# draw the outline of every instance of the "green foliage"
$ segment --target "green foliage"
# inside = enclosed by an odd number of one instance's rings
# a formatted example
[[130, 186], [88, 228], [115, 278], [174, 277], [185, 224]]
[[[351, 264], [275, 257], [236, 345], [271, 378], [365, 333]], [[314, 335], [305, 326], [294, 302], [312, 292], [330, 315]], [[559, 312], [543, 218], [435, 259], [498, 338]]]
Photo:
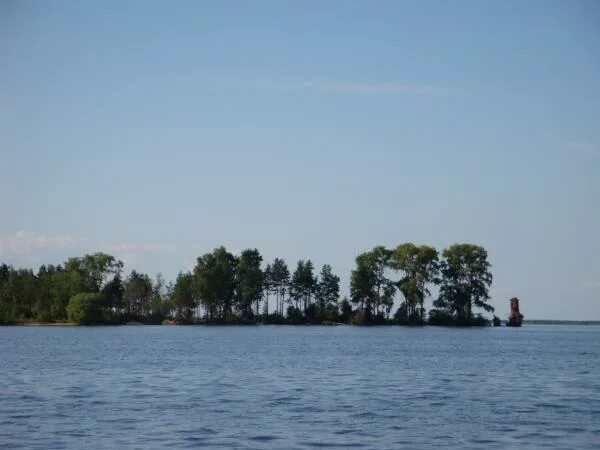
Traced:
[[425, 323], [424, 316], [424, 308], [416, 307], [410, 310], [408, 309], [408, 305], [405, 300], [398, 308], [394, 316], [394, 322], [401, 325], [421, 325]]
[[467, 326], [490, 326], [491, 323], [490, 320], [485, 317], [481, 314], [476, 314], [475, 316], [471, 318]]
[[457, 324], [455, 318], [453, 314], [445, 309], [433, 309], [429, 311], [429, 319], [428, 321], [429, 325], [445, 326], [449, 326]]
[[106, 283], [102, 290], [104, 301], [104, 308], [108, 315], [116, 319], [124, 306], [124, 294], [125, 288], [122, 280], [120, 274], [116, 274], [113, 280]]
[[151, 303], [153, 291], [152, 282], [148, 275], [139, 273], [133, 270], [129, 276], [125, 281], [124, 285], [123, 300], [125, 308], [125, 313], [127, 320], [141, 320], [151, 312]]
[[255, 312], [257, 316], [261, 313], [259, 311], [260, 301], [263, 294], [264, 274], [261, 269], [262, 257], [257, 249], [248, 249], [243, 251], [237, 263], [236, 278], [236, 301], [238, 310], [241, 312], [243, 318], [251, 318], [253, 315], [252, 306], [255, 305]]
[[351, 317], [353, 312], [351, 303], [350, 303], [346, 297], [344, 297], [340, 304], [340, 321], [345, 323], [349, 323]]
[[350, 322], [349, 323], [353, 325], [366, 325], [372, 322], [369, 311], [365, 310], [366, 311], [358, 311], [354, 312], [350, 318]]
[[290, 305], [287, 309], [287, 319], [289, 323], [294, 324], [299, 324], [304, 322], [304, 318], [301, 310], [297, 307]]
[[320, 312], [318, 309], [317, 305], [314, 303], [310, 303], [312, 304], [309, 304], [304, 315], [304, 318], [307, 323], [313, 324], [317, 324], [321, 322], [322, 320]]
[[119, 275], [123, 267], [123, 262], [110, 255], [103, 253], [87, 254], [81, 258], [71, 258], [64, 264], [68, 271], [78, 272], [85, 280], [87, 289], [96, 292], [100, 291], [106, 282], [109, 274]]
[[438, 255], [437, 250], [432, 247], [426, 246], [417, 246], [411, 243], [405, 243], [400, 245], [393, 251], [390, 262], [390, 267], [395, 270], [403, 273], [404, 277], [396, 283], [405, 300], [402, 306], [395, 315], [396, 320], [402, 323], [424, 323], [424, 301], [426, 296], [431, 295], [427, 285], [433, 282], [438, 272]]
[[356, 268], [351, 272], [350, 287], [352, 303], [358, 306], [360, 310], [370, 309], [370, 305], [373, 303], [375, 280], [375, 270], [373, 262], [367, 253], [363, 253], [356, 257]]
[[486, 302], [489, 298], [488, 290], [492, 282], [492, 275], [489, 270], [490, 265], [487, 259], [487, 253], [484, 248], [470, 244], [456, 244], [444, 250], [443, 259], [440, 264], [440, 270], [441, 276], [439, 297], [434, 303], [434, 307], [443, 309], [453, 314], [457, 323], [467, 325], [473, 323], [473, 307], [481, 308], [488, 312], [493, 312], [494, 308]]
[[160, 272], [156, 277], [154, 283], [150, 282], [152, 287], [149, 309], [145, 316], [146, 323], [157, 324], [161, 324], [163, 320], [169, 316], [172, 306], [171, 302], [167, 297], [167, 288], [164, 280]]
[[66, 264], [64, 269], [59, 265], [56, 271], [53, 275], [51, 289], [53, 293], [52, 310], [52, 316], [53, 320], [67, 320], [67, 313], [66, 309], [70, 299], [74, 295], [79, 292], [85, 292], [87, 289], [85, 279], [79, 271], [66, 269]]
[[326, 316], [325, 311], [329, 310], [326, 320], [333, 320], [331, 317], [331, 310], [335, 309], [337, 313], [337, 304], [339, 297], [339, 288], [340, 278], [333, 273], [330, 265], [325, 264], [322, 268], [317, 286], [316, 295], [316, 301], [319, 313]]
[[339, 308], [337, 304], [328, 303], [323, 310], [319, 311], [319, 321], [324, 322], [322, 321], [331, 322], [339, 322], [340, 320]]
[[191, 321], [193, 316], [193, 312], [196, 306], [193, 288], [193, 276], [189, 273], [184, 273], [180, 272], [177, 277], [175, 284], [172, 291], [171, 298], [172, 305], [176, 311], [176, 318], [187, 322]]
[[305, 315], [317, 287], [317, 280], [313, 274], [314, 266], [310, 260], [300, 260], [297, 264], [297, 268], [293, 274], [290, 285], [290, 296], [297, 309], [303, 308], [302, 309]]
[[365, 320], [369, 320], [374, 317], [381, 317], [389, 315], [392, 307], [396, 288], [391, 280], [387, 278], [385, 272], [389, 265], [391, 255], [390, 251], [381, 246], [377, 246], [372, 251], [363, 253], [357, 256], [356, 261], [356, 267], [351, 274], [350, 286], [352, 303], [358, 306], [360, 310], [364, 312], [364, 316]]
[[219, 247], [212, 252], [197, 259], [197, 264], [194, 269], [194, 290], [195, 294], [207, 311], [208, 320], [228, 320], [232, 318], [232, 309], [235, 295], [236, 275], [236, 258], [223, 247]]
[[[316, 277], [311, 260], [299, 260], [292, 277], [284, 260], [277, 257], [263, 269], [261, 255], [257, 249], [246, 249], [237, 257], [221, 247], [199, 258], [192, 273], [179, 273], [175, 282], [167, 284], [159, 274], [154, 280], [147, 275], [134, 270], [126, 278], [122, 276], [123, 263], [109, 254], [99, 253], [69, 259], [62, 265], [42, 265], [36, 273], [29, 269], [16, 269], [5, 264], [0, 264], [0, 323], [75, 320], [81, 323], [97, 322], [118, 323], [129, 321], [160, 323], [167, 318], [183, 322], [214, 321], [230, 323], [332, 323], [339, 322], [361, 324], [391, 323], [390, 318], [397, 291], [401, 294], [399, 306], [395, 312], [393, 324], [423, 324], [425, 316], [425, 302], [434, 284], [439, 284], [439, 295], [429, 316], [429, 323], [443, 325], [485, 325], [489, 319], [477, 314], [476, 309], [492, 312], [488, 292], [492, 277], [486, 251], [481, 247], [468, 244], [456, 244], [443, 251], [441, 262], [435, 248], [404, 243], [391, 250], [381, 246], [358, 255], [350, 277], [350, 301], [346, 297], [339, 303], [340, 279], [326, 263]], [[269, 311], [269, 295], [275, 296], [275, 311]], [[401, 276], [397, 281], [389, 278], [395, 271]]]
[[101, 294], [97, 293], [78, 293], [71, 298], [67, 307], [67, 312], [69, 321], [79, 324], [89, 324], [102, 322], [103, 318], [102, 313], [102, 308], [103, 298]]
[[289, 291], [290, 274], [287, 265], [283, 259], [275, 258], [272, 265], [271, 265], [267, 275], [267, 285], [269, 290], [275, 294], [276, 298], [276, 310], [280, 316], [283, 316], [284, 311], [283, 309], [285, 300], [285, 296]]
[[262, 320], [264, 324], [283, 324], [287, 323], [286, 320], [285, 316], [276, 311], [271, 314], [263, 316]]

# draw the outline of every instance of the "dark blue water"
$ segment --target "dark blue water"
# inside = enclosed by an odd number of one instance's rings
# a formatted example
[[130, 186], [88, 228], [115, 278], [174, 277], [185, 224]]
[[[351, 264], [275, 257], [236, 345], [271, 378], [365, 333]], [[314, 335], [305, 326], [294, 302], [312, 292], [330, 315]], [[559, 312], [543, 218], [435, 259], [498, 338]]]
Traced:
[[590, 448], [600, 446], [600, 326], [529, 326], [520, 329], [494, 328], [476, 329], [247, 326], [243, 327], [170, 326], [154, 327], [0, 327], [0, 448], [56, 448], [298, 448], [329, 447], [350, 448]]

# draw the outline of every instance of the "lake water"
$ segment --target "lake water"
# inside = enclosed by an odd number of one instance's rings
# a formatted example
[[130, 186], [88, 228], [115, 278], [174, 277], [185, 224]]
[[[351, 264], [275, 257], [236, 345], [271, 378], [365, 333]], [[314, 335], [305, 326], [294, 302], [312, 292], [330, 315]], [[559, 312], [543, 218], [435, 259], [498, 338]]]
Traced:
[[600, 326], [529, 325], [519, 329], [497, 328], [469, 329], [383, 327], [320, 327], [266, 326], [228, 327], [191, 326], [57, 327], [0, 327], [0, 448], [111, 448], [322, 448], [591, 448], [600, 446]]

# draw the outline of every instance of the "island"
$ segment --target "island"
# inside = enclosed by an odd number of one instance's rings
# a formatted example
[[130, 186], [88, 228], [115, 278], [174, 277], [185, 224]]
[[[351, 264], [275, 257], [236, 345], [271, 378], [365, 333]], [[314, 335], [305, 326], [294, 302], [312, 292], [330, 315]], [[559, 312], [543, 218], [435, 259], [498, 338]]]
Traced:
[[[59, 265], [43, 265], [36, 271], [0, 263], [0, 324], [162, 324], [169, 325], [192, 324], [310, 324], [484, 326], [492, 323], [485, 313], [493, 313], [494, 309], [489, 303], [489, 290], [492, 280], [487, 252], [482, 246], [465, 243], [452, 245], [440, 252], [433, 247], [406, 242], [392, 248], [378, 246], [357, 255], [349, 279], [349, 296], [340, 297], [340, 279], [329, 264], [324, 264], [317, 274], [311, 259], [300, 259], [292, 272], [282, 258], [275, 258], [266, 265], [258, 249], [245, 249], [237, 256], [222, 246], [197, 258], [196, 264], [191, 270], [179, 273], [174, 282], [166, 282], [160, 274], [155, 277], [133, 270], [127, 275], [123, 274], [124, 263], [114, 256], [100, 252], [71, 258]], [[519, 326], [522, 321], [516, 297], [512, 301], [511, 326]], [[433, 308], [426, 312], [425, 301], [432, 297], [433, 287], [437, 296], [432, 301]]]

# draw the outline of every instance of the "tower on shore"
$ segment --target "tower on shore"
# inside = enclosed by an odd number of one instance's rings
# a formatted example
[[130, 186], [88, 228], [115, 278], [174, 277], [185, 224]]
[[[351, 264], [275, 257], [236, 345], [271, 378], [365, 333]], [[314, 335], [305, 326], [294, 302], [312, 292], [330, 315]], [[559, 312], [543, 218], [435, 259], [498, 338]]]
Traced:
[[516, 327], [521, 327], [524, 316], [520, 313], [519, 306], [519, 298], [514, 297], [510, 300], [511, 304], [511, 310], [507, 324], [507, 326]]

